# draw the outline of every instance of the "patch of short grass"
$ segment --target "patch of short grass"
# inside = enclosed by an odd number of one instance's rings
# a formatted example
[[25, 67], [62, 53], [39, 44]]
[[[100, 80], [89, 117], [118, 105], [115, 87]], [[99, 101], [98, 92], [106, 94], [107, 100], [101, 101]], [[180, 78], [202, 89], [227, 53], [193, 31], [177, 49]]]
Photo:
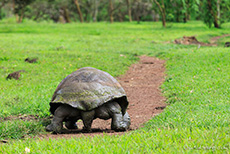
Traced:
[[223, 47], [224, 47], [226, 42], [230, 42], [230, 36], [228, 36], [226, 37], [220, 38], [218, 41], [219, 45]]
[[34, 136], [34, 134], [37, 134], [42, 132], [44, 133], [43, 125], [42, 125], [41, 121], [33, 121], [15, 120], [9, 120], [7, 121], [2, 121], [0, 127], [1, 132], [0, 135], [0, 139], [21, 139], [29, 136], [27, 135], [29, 134], [30, 136]]
[[[218, 127], [214, 129], [210, 130], [205, 128], [201, 129], [197, 128], [193, 130], [189, 130], [191, 129], [186, 127], [181, 129], [173, 129], [169, 128], [163, 129], [151, 129], [147, 131], [139, 131], [120, 136], [109, 136], [105, 134], [103, 136], [87, 137], [78, 138], [60, 139], [48, 139], [50, 140], [42, 139], [36, 139], [38, 140], [30, 139], [23, 141], [12, 142], [8, 145], [3, 145], [0, 149], [3, 153], [24, 153], [29, 148], [31, 153], [102, 153], [100, 154], [107, 153], [186, 153], [227, 153], [230, 147], [229, 142], [229, 135], [222, 131], [222, 129]], [[230, 131], [227, 127], [225, 131]]]
[[[155, 125], [165, 127], [170, 126], [170, 128], [181, 128], [185, 127], [194, 128], [201, 128], [210, 129], [219, 127], [224, 129], [229, 127], [230, 122], [230, 90], [229, 86], [230, 82], [230, 66], [229, 62], [230, 56], [228, 49], [215, 47], [211, 48], [207, 47], [198, 50], [188, 49], [183, 49], [168, 53], [165, 57], [172, 57], [167, 62], [167, 77], [162, 87], [164, 95], [168, 98], [167, 102], [171, 104], [161, 115], [147, 124], [146, 128], [151, 127]], [[158, 118], [161, 118], [164, 117], [164, 126]]]

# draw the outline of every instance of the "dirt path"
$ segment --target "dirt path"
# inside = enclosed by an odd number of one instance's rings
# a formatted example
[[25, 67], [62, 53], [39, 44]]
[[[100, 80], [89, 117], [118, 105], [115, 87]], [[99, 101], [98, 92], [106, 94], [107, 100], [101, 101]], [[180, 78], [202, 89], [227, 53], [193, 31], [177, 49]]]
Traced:
[[221, 36], [212, 37], [210, 40], [211, 45], [212, 44], [217, 42], [217, 40], [221, 38], [230, 36], [230, 34], [225, 34]]
[[[152, 118], [156, 115], [162, 112], [165, 107], [166, 107], [165, 100], [159, 88], [162, 83], [163, 83], [164, 79], [164, 72], [165, 70], [164, 66], [165, 60], [160, 60], [156, 58], [144, 56], [141, 56], [139, 63], [131, 65], [129, 69], [126, 74], [118, 78], [117, 78], [125, 90], [130, 103], [128, 108], [128, 112], [131, 118], [131, 130], [137, 129], [142, 126], [142, 124], [146, 122]], [[76, 137], [85, 136], [103, 135], [103, 132], [113, 135], [114, 134], [121, 134], [124, 132], [115, 132], [110, 129], [111, 120], [105, 120], [95, 119], [92, 126], [93, 132], [91, 133], [81, 133], [81, 128], [82, 130], [83, 125], [81, 121], [77, 123], [79, 127], [79, 130], [74, 130], [68, 131], [66, 130], [65, 134], [54, 135], [52, 134], [42, 136], [42, 138]]]

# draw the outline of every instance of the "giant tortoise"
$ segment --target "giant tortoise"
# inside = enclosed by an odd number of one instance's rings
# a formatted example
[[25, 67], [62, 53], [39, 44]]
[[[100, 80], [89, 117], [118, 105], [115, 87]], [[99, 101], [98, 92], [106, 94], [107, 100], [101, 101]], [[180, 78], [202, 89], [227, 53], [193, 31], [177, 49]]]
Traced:
[[63, 128], [63, 121], [67, 129], [76, 129], [77, 127], [76, 122], [80, 119], [82, 119], [84, 126], [83, 131], [90, 132], [92, 123], [94, 119], [98, 118], [106, 120], [112, 118], [111, 129], [117, 131], [124, 131], [128, 129], [130, 125], [130, 119], [129, 115], [126, 110], [129, 103], [128, 103], [126, 95], [124, 90], [121, 86], [116, 79], [106, 72], [90, 67], [84, 67], [74, 72], [63, 79], [56, 89], [53, 95], [52, 99], [50, 103], [50, 112], [54, 115], [50, 125], [46, 126], [46, 130], [56, 133], [61, 133]]

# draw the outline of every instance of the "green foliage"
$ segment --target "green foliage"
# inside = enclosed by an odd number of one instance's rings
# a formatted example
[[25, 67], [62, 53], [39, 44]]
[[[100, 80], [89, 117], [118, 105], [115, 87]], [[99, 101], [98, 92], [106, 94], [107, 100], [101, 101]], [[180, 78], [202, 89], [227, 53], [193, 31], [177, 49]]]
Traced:
[[206, 25], [208, 25], [209, 28], [211, 28], [214, 22], [216, 16], [219, 25], [225, 22], [228, 22], [230, 17], [229, 10], [230, 12], [230, 4], [229, 0], [220, 0], [222, 1], [216, 0], [209, 0], [209, 2], [206, 0], [202, 3], [203, 16], [203, 20]]
[[31, 3], [32, 3], [33, 0], [14, 0], [15, 6], [15, 11], [14, 9], [15, 12], [13, 13], [22, 14], [23, 12], [25, 7]]
[[229, 14], [230, 10], [230, 1], [228, 0], [221, 0], [220, 3], [220, 16], [219, 20], [221, 24], [224, 23], [229, 22], [230, 20], [230, 12]]
[[0, 20], [4, 18], [6, 14], [5, 14], [4, 10], [0, 9]]
[[193, 19], [197, 16], [199, 9], [199, 4], [200, 0], [176, 0], [172, 1], [170, 0], [165, 0], [164, 2], [166, 9], [167, 21], [176, 22], [187, 22], [187, 20]]
[[[212, 27], [214, 20], [214, 18], [213, 14], [214, 12], [214, 14], [218, 13], [215, 11], [217, 11], [216, 4], [216, 0], [210, 0], [211, 4], [211, 8], [209, 8], [209, 6], [207, 0], [205, 0], [203, 3], [203, 12], [204, 10], [203, 16], [203, 20], [206, 25], [210, 28]], [[209, 9], [213, 9], [211, 10]], [[212, 12], [213, 11], [213, 13]]]
[[35, 21], [40, 22], [45, 20], [46, 21], [52, 20], [54, 21], [58, 21], [59, 17], [59, 9], [57, 4], [52, 1], [42, 0], [38, 0], [40, 1], [34, 1], [31, 5], [27, 6], [27, 11], [25, 13], [25, 17], [31, 19]]
[[[73, 21], [75, 22], [79, 22], [79, 17], [76, 6], [73, 0], [32, 0], [15, 0], [15, 6], [12, 1], [8, 0], [2, 0], [0, 3], [0, 21], [4, 18], [12, 18], [12, 14], [16, 14], [19, 15], [19, 19], [17, 18], [18, 22], [22, 22], [22, 19], [26, 18], [37, 22], [48, 21], [66, 23]], [[166, 16], [167, 22], [183, 22], [185, 23], [190, 20], [203, 20], [208, 27], [212, 27], [214, 19], [214, 16], [217, 16], [218, 25], [230, 21], [230, 15], [229, 13], [230, 9], [230, 0], [172, 0], [163, 0], [166, 11]], [[108, 12], [109, 4], [107, 0], [78, 0], [83, 17], [85, 22], [100, 21], [109, 21], [109, 14]], [[130, 0], [131, 15], [133, 21], [158, 21], [160, 17], [160, 12], [157, 5], [153, 1], [147, 0], [140, 0], [138, 1]], [[125, 0], [112, 0], [113, 8], [113, 15], [114, 21], [129, 21], [127, 1]], [[209, 8], [208, 1], [210, 1], [212, 10]]]
[[[230, 57], [228, 48], [223, 48], [223, 41], [228, 41], [229, 37], [220, 40], [220, 47], [203, 47], [179, 45], [164, 43], [186, 35], [190, 36], [196, 34], [199, 41], [207, 42], [211, 37], [229, 33], [230, 24], [223, 24], [222, 29], [209, 29], [200, 22], [176, 23], [170, 28], [161, 28], [161, 23], [157, 22], [153, 25], [151, 22], [133, 23], [115, 23], [111, 25], [106, 23], [78, 24], [74, 23], [65, 25], [49, 23], [42, 23], [36, 24], [29, 21], [16, 25], [1, 21], [0, 26], [0, 88], [1, 92], [0, 117], [0, 138], [9, 140], [9, 144], [0, 145], [0, 153], [24, 153], [26, 148], [30, 149], [31, 153], [198, 153], [227, 153], [230, 147], [229, 123], [230, 119], [229, 84], [230, 72], [229, 61]], [[102, 136], [65, 139], [27, 139], [28, 136], [44, 133], [44, 128], [47, 124], [47, 118], [49, 114], [49, 102], [55, 89], [62, 79], [72, 72], [81, 67], [90, 66], [98, 68], [108, 72], [115, 77], [124, 73], [130, 65], [139, 59], [135, 56], [144, 54], [154, 56], [167, 60], [166, 64], [167, 74], [165, 81], [161, 88], [170, 105], [159, 115], [148, 122], [139, 130], [130, 132], [120, 136]], [[10, 116], [16, 117], [20, 115], [29, 115], [38, 116], [39, 120], [21, 120], [3, 121]], [[4, 80], [9, 73], [18, 70], [25, 70], [19, 80]], [[38, 62], [30, 64], [23, 61], [28, 57], [38, 57]], [[10, 140], [24, 138], [24, 140]]]

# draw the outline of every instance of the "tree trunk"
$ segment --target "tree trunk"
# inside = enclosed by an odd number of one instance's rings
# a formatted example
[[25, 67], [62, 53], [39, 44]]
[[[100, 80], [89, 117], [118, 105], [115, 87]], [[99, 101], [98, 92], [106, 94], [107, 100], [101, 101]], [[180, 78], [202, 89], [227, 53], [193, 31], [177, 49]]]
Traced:
[[165, 11], [164, 0], [162, 0], [162, 7], [163, 13], [162, 17], [163, 17], [162, 21], [163, 27], [166, 27], [166, 15]]
[[129, 0], [126, 0], [128, 13], [129, 18], [129, 22], [132, 22], [132, 15], [131, 11], [130, 2]]
[[207, 0], [208, 4], [208, 8], [212, 15], [214, 19], [214, 27], [216, 28], [220, 28], [219, 23], [218, 25], [218, 21], [217, 14], [215, 14], [212, 7], [211, 0]]
[[175, 14], [176, 14], [176, 18], [175, 16], [176, 19], [176, 22], [180, 22], [180, 10], [176, 9], [177, 10]]
[[19, 21], [19, 17], [17, 12], [16, 14], [15, 7], [15, 0], [12, 0], [12, 8], [14, 13], [15, 13], [16, 20], [17, 24]]
[[99, 4], [98, 0], [94, 0], [94, 7], [93, 18], [93, 22], [97, 22], [98, 8]]
[[190, 20], [190, 13], [191, 15], [190, 10], [190, 0], [186, 1], [186, 7], [187, 17], [187, 21]]
[[220, 0], [217, 0], [217, 17], [219, 21], [220, 18]]
[[80, 18], [80, 22], [83, 22], [83, 18], [80, 7], [78, 1], [79, 0], [74, 0], [74, 2], [77, 8], [78, 13]]
[[65, 7], [63, 7], [63, 15], [65, 19], [66, 22], [69, 23], [71, 22], [69, 15], [69, 12], [67, 8]]
[[[1, 12], [1, 10], [4, 5], [5, 5], [5, 1], [3, 0], [0, 6], [0, 14]], [[0, 15], [0, 21], [2, 17], [1, 17], [1, 13]]]
[[165, 11], [164, 0], [162, 0], [162, 8], [161, 6], [157, 0], [154, 0], [158, 7], [161, 13], [162, 17], [162, 23], [163, 27], [166, 27], [166, 15]]
[[21, 12], [19, 18], [18, 23], [22, 23], [24, 15], [24, 6], [21, 10]]
[[114, 10], [112, 0], [109, 0], [109, 13], [110, 19], [110, 23], [113, 23], [114, 19], [113, 16], [113, 12]]
[[135, 12], [136, 16], [136, 19], [138, 24], [140, 24], [140, 17], [141, 19], [140, 10], [140, 1], [138, 0], [136, 2], [137, 5], [136, 10], [136, 14]]
[[117, 9], [119, 10], [118, 15], [120, 23], [121, 22], [123, 22], [123, 17], [121, 12], [121, 8]]
[[214, 19], [214, 27], [216, 28], [220, 28], [220, 25], [219, 27], [217, 16], [215, 16]]
[[85, 21], [90, 21], [92, 18], [93, 16], [92, 13], [93, 15], [92, 10], [93, 3], [92, 5], [91, 1], [87, 0], [85, 4]]
[[184, 18], [183, 19], [185, 24], [187, 21], [187, 12], [184, 13]]

